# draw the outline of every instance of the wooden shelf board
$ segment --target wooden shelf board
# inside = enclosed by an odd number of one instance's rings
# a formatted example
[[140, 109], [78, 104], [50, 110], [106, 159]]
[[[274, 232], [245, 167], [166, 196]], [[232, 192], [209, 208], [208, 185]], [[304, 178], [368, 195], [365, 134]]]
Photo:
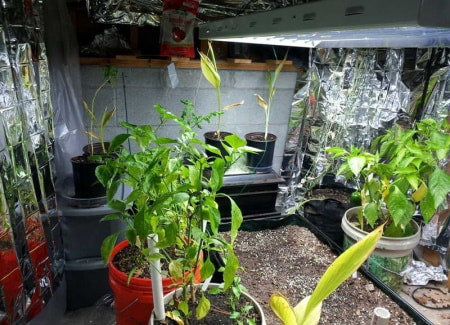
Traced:
[[[175, 64], [176, 68], [187, 69], [200, 69], [200, 60], [189, 60], [169, 59], [165, 60], [159, 59], [147, 59], [137, 58], [133, 56], [118, 56], [114, 58], [106, 58], [84, 57], [80, 58], [80, 65], [87, 65], [111, 66], [126, 67], [137, 67], [160, 68], [165, 68], [168, 64], [173, 63]], [[273, 62], [250, 62], [252, 63], [228, 60], [226, 61], [218, 61], [217, 65], [219, 69], [228, 70], [240, 70], [261, 71], [274, 70], [276, 66]], [[286, 64], [283, 69], [283, 71], [292, 71], [297, 72], [299, 69], [291, 64]]]

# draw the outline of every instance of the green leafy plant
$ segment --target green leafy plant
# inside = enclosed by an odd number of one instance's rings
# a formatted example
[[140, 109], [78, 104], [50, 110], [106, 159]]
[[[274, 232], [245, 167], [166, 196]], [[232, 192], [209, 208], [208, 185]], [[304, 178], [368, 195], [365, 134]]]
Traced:
[[[209, 148], [206, 144], [197, 139], [193, 127], [200, 127], [199, 122], [209, 118], [191, 115], [191, 103], [185, 100], [185, 115], [192, 118], [183, 119], [171, 113], [158, 104], [154, 106], [160, 117], [160, 125], [156, 127], [148, 125], [135, 125], [124, 122], [120, 123], [128, 132], [117, 136], [111, 141], [110, 150], [117, 150], [117, 158], [107, 159], [105, 165], [97, 167], [96, 174], [101, 183], [107, 188], [108, 205], [120, 213], [105, 216], [105, 220], [122, 219], [126, 225], [125, 236], [129, 243], [138, 247], [143, 256], [142, 263], [162, 258], [168, 261], [168, 275], [180, 282], [182, 294], [175, 304], [175, 310], [168, 314], [174, 319], [183, 319], [194, 313], [199, 318], [205, 317], [209, 309], [209, 302], [203, 294], [198, 294], [193, 284], [198, 265], [202, 264], [200, 272], [203, 280], [213, 275], [215, 268], [209, 256], [201, 262], [201, 250], [208, 251], [212, 249], [220, 251], [227, 260], [223, 272], [225, 292], [232, 286], [239, 263], [233, 249], [234, 242], [242, 220], [241, 211], [234, 201], [226, 195], [219, 192], [223, 184], [223, 179], [226, 169], [237, 159], [236, 155], [245, 152], [245, 141], [232, 134], [224, 139], [225, 147], [230, 155], [225, 157], [220, 156], [220, 151], [216, 148], [218, 156], [213, 159], [208, 158], [201, 148]], [[231, 204], [231, 233], [229, 242], [219, 234], [220, 214], [215, 198], [219, 196], [227, 196]], [[168, 121], [174, 122], [180, 126], [180, 135], [176, 138], [158, 137], [157, 130]], [[102, 247], [102, 257], [106, 264], [117, 240], [119, 232], [104, 239]], [[158, 235], [156, 246], [161, 251], [157, 254], [150, 254], [147, 245], [147, 238], [152, 234]], [[127, 197], [122, 200], [113, 198], [121, 184], [129, 186], [132, 190]], [[133, 154], [120, 146], [127, 140], [134, 141], [139, 149]], [[190, 302], [196, 305], [196, 310], [189, 309]], [[208, 224], [209, 231], [204, 231], [204, 223]]]
[[439, 123], [431, 118], [416, 123], [416, 129], [405, 130], [398, 126], [374, 140], [370, 153], [352, 146], [349, 151], [340, 147], [328, 148], [328, 152], [344, 160], [337, 173], [354, 179], [360, 190], [362, 208], [358, 216], [361, 230], [367, 225], [372, 228], [381, 223], [387, 223], [385, 236], [394, 237], [400, 237], [410, 235], [414, 230], [411, 225], [411, 220], [418, 204], [425, 223], [429, 221], [435, 213], [437, 208], [443, 203], [450, 189], [450, 175], [441, 168], [440, 161], [446, 160], [450, 145], [449, 127], [446, 121]]
[[221, 84], [221, 79], [219, 74], [215, 57], [211, 42], [208, 42], [208, 53], [206, 54], [199, 52], [200, 56], [200, 61], [202, 73], [206, 80], [215, 88], [217, 97], [217, 119], [218, 117], [217, 128], [215, 134], [218, 139], [221, 139], [221, 132], [222, 116], [225, 111], [238, 106], [244, 104], [244, 102], [237, 103], [229, 105], [222, 107]]
[[[97, 88], [91, 101], [90, 105], [85, 101], [83, 101], [83, 105], [86, 112], [90, 120], [89, 125], [89, 130], [84, 132], [89, 136], [89, 142], [91, 149], [91, 154], [94, 155], [94, 146], [93, 139], [98, 140], [101, 145], [102, 155], [106, 154], [108, 150], [105, 145], [105, 141], [104, 134], [105, 128], [110, 119], [114, 116], [116, 108], [110, 109], [105, 108], [101, 117], [99, 121], [95, 115], [95, 102], [99, 93], [103, 88], [109, 84], [112, 85], [114, 84], [117, 77], [118, 71], [116, 68], [110, 67], [106, 67], [104, 70], [104, 80], [102, 84]], [[94, 133], [94, 127], [98, 128], [98, 134]]]
[[265, 115], [265, 126], [264, 139], [267, 140], [269, 124], [270, 116], [270, 112], [273, 100], [275, 95], [276, 89], [275, 85], [279, 75], [286, 61], [287, 57], [287, 52], [283, 59], [277, 66], [273, 73], [268, 71], [266, 76], [268, 93], [267, 101], [261, 96], [259, 94], [255, 94], [259, 106], [264, 109]]
[[306, 297], [298, 304], [294, 308], [290, 306], [289, 301], [279, 293], [273, 294], [270, 298], [269, 304], [274, 312], [282, 321], [286, 325], [314, 325], [319, 323], [321, 312], [322, 302], [332, 293], [350, 276], [359, 268], [370, 255], [375, 248], [377, 241], [381, 238], [383, 230], [383, 225], [381, 225], [347, 250], [338, 257], [335, 260], [328, 268], [319, 281], [316, 287], [311, 295]]

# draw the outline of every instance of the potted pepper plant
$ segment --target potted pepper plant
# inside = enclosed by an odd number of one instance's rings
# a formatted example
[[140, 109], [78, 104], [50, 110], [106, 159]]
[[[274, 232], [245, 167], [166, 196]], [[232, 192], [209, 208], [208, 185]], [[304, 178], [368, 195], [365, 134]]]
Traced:
[[375, 252], [369, 259], [369, 269], [393, 289], [400, 289], [402, 278], [398, 275], [410, 261], [412, 249], [418, 244], [420, 237], [420, 226], [413, 220], [416, 210], [420, 211], [423, 222], [428, 222], [434, 215], [439, 206], [444, 202], [450, 189], [450, 175], [442, 169], [441, 162], [447, 159], [450, 141], [449, 129], [446, 121], [440, 123], [430, 118], [416, 123], [415, 129], [405, 130], [397, 126], [375, 140], [369, 152], [352, 146], [350, 151], [339, 147], [328, 148], [328, 152], [344, 160], [337, 173], [354, 179], [359, 188], [361, 197], [361, 206], [347, 210], [342, 220], [342, 227], [345, 233], [344, 247], [361, 238], [368, 232], [379, 224], [386, 224], [383, 237], [378, 243]]
[[[117, 135], [110, 143], [111, 150], [117, 150], [123, 142], [130, 138], [140, 149], [133, 154], [123, 148], [118, 151], [116, 159], [106, 159], [106, 163], [98, 167], [96, 171], [97, 177], [107, 189], [108, 205], [120, 213], [107, 216], [105, 220], [122, 219], [127, 225], [125, 232], [126, 241], [115, 246], [118, 236], [118, 232], [106, 238], [102, 246], [102, 256], [109, 266], [110, 284], [114, 292], [115, 298], [116, 319], [118, 324], [147, 324], [153, 305], [153, 287], [157, 284], [148, 278], [150, 270], [161, 260], [166, 264], [161, 286], [164, 293], [174, 290], [180, 286], [194, 288], [194, 284], [211, 276], [215, 269], [208, 255], [202, 258], [204, 249], [210, 249], [213, 243], [223, 242], [218, 234], [220, 215], [215, 199], [223, 182], [223, 176], [227, 167], [237, 159], [235, 153], [242, 152], [245, 141], [234, 135], [227, 137], [224, 141], [229, 154], [226, 159], [222, 157], [208, 158], [203, 151], [199, 149], [207, 145], [197, 139], [193, 128], [196, 124], [190, 119], [185, 120], [156, 105], [162, 125], [170, 120], [180, 125], [180, 135], [176, 138], [160, 137], [156, 134], [159, 127], [122, 123], [129, 133]], [[228, 244], [225, 250], [229, 257], [225, 266], [227, 277], [238, 268], [235, 256]], [[233, 219], [232, 233], [236, 232], [242, 220], [242, 216], [236, 204], [231, 200]], [[131, 187], [131, 193], [123, 200], [114, 199], [114, 195], [121, 183]], [[209, 226], [209, 232], [203, 230], [206, 222]], [[123, 269], [120, 264], [129, 264]]]
[[[75, 195], [78, 198], [87, 198], [104, 197], [106, 192], [105, 188], [97, 179], [95, 173], [96, 167], [104, 163], [104, 158], [111, 155], [109, 148], [109, 144], [105, 139], [104, 132], [107, 124], [115, 114], [115, 108], [109, 110], [105, 109], [100, 119], [95, 116], [95, 102], [97, 97], [100, 92], [106, 85], [114, 83], [117, 75], [117, 70], [108, 66], [104, 72], [104, 81], [96, 90], [92, 99], [90, 105], [85, 101], [82, 103], [89, 118], [89, 130], [84, 132], [89, 136], [89, 144], [83, 147], [83, 155], [77, 156], [71, 158]], [[94, 128], [98, 128], [98, 134], [94, 133]], [[94, 139], [98, 141], [94, 143]]]
[[273, 73], [269, 71], [267, 73], [267, 78], [268, 96], [266, 101], [260, 94], [255, 94], [259, 106], [264, 109], [265, 117], [265, 132], [254, 132], [245, 134], [245, 138], [249, 146], [259, 149], [260, 152], [247, 154], [247, 165], [250, 170], [257, 172], [270, 172], [272, 168], [272, 164], [277, 136], [268, 132], [270, 116], [270, 112], [276, 90], [275, 84], [282, 69], [286, 61], [287, 55], [278, 65]]
[[[218, 72], [217, 64], [211, 43], [209, 41], [208, 46], [209, 49], [207, 54], [200, 52], [200, 60], [202, 73], [206, 80], [215, 88], [217, 97], [217, 109], [216, 113], [217, 117], [217, 130], [204, 133], [205, 143], [209, 145], [217, 148], [221, 151], [221, 155], [224, 156], [228, 154], [222, 144], [223, 140], [233, 133], [227, 132], [222, 130], [222, 116], [225, 111], [243, 104], [244, 102], [237, 103], [222, 107], [221, 84], [221, 78]], [[208, 155], [215, 156], [215, 154], [209, 150], [207, 150]]]

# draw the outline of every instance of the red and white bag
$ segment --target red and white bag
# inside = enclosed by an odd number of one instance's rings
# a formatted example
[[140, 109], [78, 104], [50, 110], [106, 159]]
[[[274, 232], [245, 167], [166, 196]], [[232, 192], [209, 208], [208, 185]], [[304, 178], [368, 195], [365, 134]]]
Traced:
[[193, 32], [195, 23], [195, 19], [198, 13], [199, 1], [195, 0], [164, 0], [163, 7], [163, 13], [161, 19], [161, 41], [160, 56], [179, 56], [195, 58], [194, 37]]

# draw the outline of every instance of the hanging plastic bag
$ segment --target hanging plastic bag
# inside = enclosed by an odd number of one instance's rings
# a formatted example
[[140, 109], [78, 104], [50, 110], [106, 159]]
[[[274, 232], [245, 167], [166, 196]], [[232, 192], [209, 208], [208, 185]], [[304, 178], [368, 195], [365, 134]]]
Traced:
[[161, 44], [160, 55], [165, 56], [180, 56], [192, 58], [195, 58], [194, 39], [193, 31], [194, 29], [195, 19], [197, 15], [199, 5], [199, 1], [191, 0], [165, 0], [163, 6], [163, 12], [161, 20]]

